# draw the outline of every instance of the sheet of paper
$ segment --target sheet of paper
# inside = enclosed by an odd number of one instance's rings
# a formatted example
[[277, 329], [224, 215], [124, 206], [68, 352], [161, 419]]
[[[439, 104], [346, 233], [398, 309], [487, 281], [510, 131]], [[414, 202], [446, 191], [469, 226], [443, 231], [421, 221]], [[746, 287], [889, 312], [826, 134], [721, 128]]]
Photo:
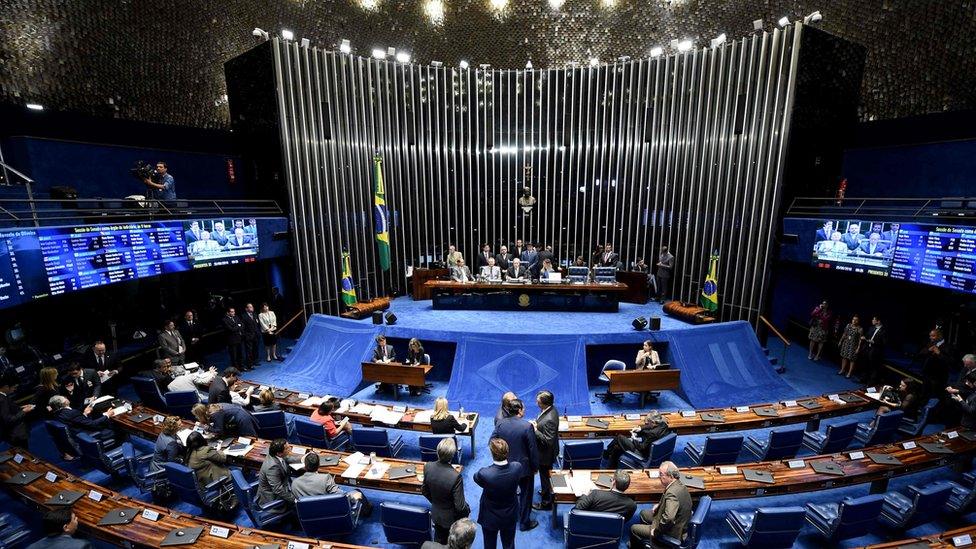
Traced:
[[363, 458], [366, 458], [368, 463], [368, 457], [361, 452], [358, 451], [345, 457], [344, 457], [342, 461], [350, 465], [359, 464]]
[[373, 420], [388, 425], [395, 425], [400, 422], [404, 415], [404, 413], [400, 412], [387, 411], [377, 417]]
[[433, 410], [422, 410], [424, 411], [417, 412], [414, 417], [414, 422], [422, 424], [430, 424], [433, 413]]
[[304, 464], [301, 462], [298, 462], [294, 463], [289, 463], [288, 466], [294, 470], [299, 471], [297, 470], [301, 470], [304, 468]]
[[564, 432], [569, 430], [569, 422], [564, 420], [560, 420], [558, 428], [559, 433], [560, 432]]
[[576, 415], [571, 415], [566, 418], [570, 422], [581, 422], [582, 420], [582, 416]]
[[589, 493], [594, 487], [591, 477], [590, 471], [573, 471], [572, 476], [572, 484], [576, 497], [580, 497]]
[[340, 475], [344, 478], [350, 478], [348, 479], [358, 478], [361, 472], [366, 468], [366, 464], [362, 464], [356, 463], [357, 464], [352, 464]]
[[316, 407], [320, 405], [325, 401], [325, 397], [309, 397], [299, 403], [302, 406], [309, 406]]
[[199, 368], [199, 364], [195, 362], [192, 362], [188, 363], [184, 363], [182, 367], [186, 370], [194, 370]]
[[867, 396], [872, 399], [876, 400], [880, 400], [881, 394], [880, 392], [867, 392], [866, 395]]
[[367, 404], [359, 403], [349, 408], [349, 412], [352, 413], [364, 415], [369, 415], [372, 413], [374, 406]]
[[183, 445], [186, 446], [188, 437], [193, 431], [193, 429], [183, 429], [177, 432], [177, 436]]
[[366, 473], [364, 478], [374, 480], [382, 479], [391, 466], [389, 463], [381, 462], [377, 462], [372, 465]]

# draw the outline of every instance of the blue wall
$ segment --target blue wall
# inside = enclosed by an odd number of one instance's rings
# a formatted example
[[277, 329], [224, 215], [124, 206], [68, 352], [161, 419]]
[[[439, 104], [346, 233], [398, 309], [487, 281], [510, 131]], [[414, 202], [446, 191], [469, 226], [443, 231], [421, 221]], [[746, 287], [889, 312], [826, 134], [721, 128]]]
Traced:
[[877, 148], [852, 149], [845, 152], [843, 174], [848, 179], [847, 196], [860, 198], [869, 197], [951, 197], [976, 196], [976, 140], [966, 140]]

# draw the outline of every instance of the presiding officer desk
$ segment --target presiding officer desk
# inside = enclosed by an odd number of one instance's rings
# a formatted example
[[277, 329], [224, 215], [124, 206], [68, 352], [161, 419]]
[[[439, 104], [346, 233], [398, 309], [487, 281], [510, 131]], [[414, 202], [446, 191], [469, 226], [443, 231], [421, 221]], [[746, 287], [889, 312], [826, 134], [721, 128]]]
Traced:
[[[178, 512], [165, 507], [134, 499], [82, 479], [53, 465], [37, 459], [27, 452], [10, 449], [1, 454], [6, 461], [0, 467], [0, 480], [7, 491], [14, 494], [32, 506], [43, 511], [59, 507], [47, 502], [64, 490], [85, 494], [70, 507], [78, 519], [79, 529], [91, 537], [121, 546], [158, 547], [171, 531], [202, 528], [203, 532], [192, 546], [210, 549], [223, 548], [252, 549], [256, 547], [314, 547], [355, 548], [360, 546], [330, 542], [254, 529]], [[138, 510], [131, 523], [122, 525], [99, 525], [100, 520], [111, 512], [121, 508], [130, 508]], [[42, 476], [24, 485], [9, 484], [7, 479], [23, 474], [38, 473]], [[220, 537], [211, 533], [211, 527], [227, 530], [227, 538]], [[158, 514], [155, 521], [142, 515], [143, 511]], [[19, 464], [15, 458], [18, 454], [23, 458]], [[48, 480], [49, 473], [55, 476], [53, 481]], [[101, 496], [97, 501], [93, 497]]]
[[[342, 476], [354, 467], [343, 460], [352, 454], [324, 449], [309, 448], [299, 445], [292, 445], [297, 456], [303, 455], [308, 450], [313, 450], [321, 456], [323, 462], [319, 472], [326, 472], [333, 475], [336, 483], [380, 490], [416, 494], [421, 493], [422, 482], [415, 475], [394, 480], [389, 478], [389, 468], [408, 467], [421, 474], [423, 470], [423, 462], [383, 457], [378, 470], [373, 466], [366, 466], [354, 476]], [[132, 412], [110, 417], [114, 424], [129, 433], [152, 440], [156, 439], [161, 431], [161, 423], [156, 423], [154, 416], [139, 422], [134, 421], [141, 414], [156, 416], [161, 413], [140, 405], [134, 405]], [[229, 461], [233, 464], [240, 465], [249, 469], [259, 470], [266, 456], [271, 441], [250, 437], [251, 442], [250, 447], [244, 455], [239, 456], [228, 453]], [[184, 420], [183, 429], [193, 429], [194, 423]], [[337, 464], [327, 466], [328, 460], [334, 457], [339, 459]], [[461, 466], [454, 466], [460, 472]]]
[[571, 283], [567, 282], [553, 283], [461, 282], [438, 280], [428, 280], [423, 286], [432, 293], [433, 309], [525, 310], [617, 312], [619, 308], [619, 302], [628, 290], [627, 285], [618, 282], [608, 283]]
[[[381, 407], [388, 411], [403, 412], [402, 417], [394, 424], [385, 423], [374, 414], [366, 411], [358, 412], [356, 407], [345, 410], [335, 410], [332, 415], [342, 417], [348, 417], [350, 422], [363, 425], [428, 433], [432, 432], [429, 418], [432, 411], [420, 408], [396, 406], [364, 401], [357, 401], [358, 406], [373, 408]], [[308, 416], [317, 408], [318, 404], [315, 399], [308, 394], [281, 388], [274, 388], [275, 401], [283, 410], [299, 415]], [[475, 412], [466, 412], [463, 419], [469, 423], [469, 428], [464, 432], [454, 435], [469, 437], [471, 444], [472, 458], [474, 454], [474, 433], [479, 421], [479, 414]], [[249, 381], [239, 380], [231, 390], [242, 391], [255, 386], [254, 396], [261, 385]]]

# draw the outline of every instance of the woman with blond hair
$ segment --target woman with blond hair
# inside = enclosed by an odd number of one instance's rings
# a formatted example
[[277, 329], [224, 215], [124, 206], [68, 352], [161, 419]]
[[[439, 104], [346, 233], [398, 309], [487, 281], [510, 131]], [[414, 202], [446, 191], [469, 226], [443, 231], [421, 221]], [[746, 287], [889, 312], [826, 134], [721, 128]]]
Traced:
[[41, 368], [39, 375], [39, 384], [36, 386], [32, 402], [34, 405], [32, 412], [35, 419], [50, 419], [53, 417], [48, 407], [48, 403], [51, 397], [59, 394], [58, 369], [51, 367]]
[[150, 471], [154, 472], [163, 470], [162, 463], [167, 462], [171, 462], [182, 463], [185, 450], [179, 439], [178, 434], [182, 426], [182, 421], [180, 417], [176, 416], [168, 416], [163, 420], [160, 433], [155, 443], [153, 458], [150, 464]]
[[467, 423], [459, 422], [456, 417], [449, 412], [447, 399], [443, 397], [438, 397], [435, 402], [434, 414], [432, 415], [431, 424], [433, 434], [451, 434], [465, 432], [468, 428]]

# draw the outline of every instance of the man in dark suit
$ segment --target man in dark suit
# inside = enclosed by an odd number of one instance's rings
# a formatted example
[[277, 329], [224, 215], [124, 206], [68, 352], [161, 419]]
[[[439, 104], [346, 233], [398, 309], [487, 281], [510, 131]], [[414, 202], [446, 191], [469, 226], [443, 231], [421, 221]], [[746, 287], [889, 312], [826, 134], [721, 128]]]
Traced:
[[525, 247], [525, 251], [521, 253], [520, 257], [522, 265], [526, 267], [531, 272], [533, 277], [537, 277], [541, 263], [538, 258], [538, 253], [533, 244], [529, 242], [526, 242]]
[[[522, 465], [517, 461], [509, 461], [509, 446], [504, 439], [493, 437], [489, 442], [489, 448], [492, 455], [493, 464], [476, 472], [473, 479], [483, 490], [480, 500], [478, 523], [482, 527], [485, 549], [495, 549], [500, 534], [503, 549], [514, 549], [515, 527], [519, 520], [519, 498], [517, 494], [525, 474]], [[528, 479], [533, 478], [528, 472]]]
[[658, 503], [653, 506], [651, 510], [646, 509], [640, 512], [641, 524], [632, 524], [630, 532], [630, 549], [644, 549], [646, 541], [650, 541], [652, 545], [656, 547], [655, 540], [664, 534], [679, 540], [684, 540], [687, 525], [690, 520], [692, 512], [692, 501], [689, 491], [679, 480], [680, 473], [674, 462], [666, 461], [659, 467], [659, 481], [665, 489]]
[[245, 312], [241, 319], [243, 327], [243, 340], [245, 363], [249, 368], [253, 368], [257, 365], [258, 357], [258, 343], [261, 332], [257, 314], [252, 303], [245, 304]]
[[831, 236], [833, 232], [833, 221], [824, 221], [822, 228], [818, 229], [816, 233], [816, 242], [822, 242], [820, 241], [830, 240]]
[[115, 439], [115, 434], [109, 421], [113, 414], [113, 410], [109, 409], [104, 412], [96, 419], [91, 419], [92, 410], [89, 406], [82, 411], [71, 407], [69, 400], [61, 395], [56, 395], [50, 398], [48, 405], [51, 409], [54, 418], [67, 426], [72, 434], [80, 432], [85, 432], [97, 439], [104, 441], [110, 441]]
[[523, 266], [521, 260], [517, 257], [512, 259], [511, 265], [508, 269], [506, 275], [506, 280], [522, 280], [531, 275], [529, 270]]
[[553, 503], [553, 494], [550, 474], [559, 452], [559, 437], [558, 433], [559, 421], [558, 411], [554, 407], [554, 396], [549, 390], [543, 390], [536, 395], [536, 403], [540, 410], [539, 416], [532, 422], [537, 446], [539, 465], [539, 474], [541, 490], [540, 504], [534, 504], [533, 508], [539, 510], [551, 510]]
[[184, 239], [187, 246], [188, 247], [193, 243], [201, 239], [201, 235], [202, 231], [200, 228], [198, 221], [192, 221], [190, 224], [190, 228], [184, 231]]
[[84, 359], [81, 362], [83, 368], [93, 370], [97, 372], [107, 372], [113, 376], [119, 371], [119, 361], [117, 357], [107, 352], [106, 344], [101, 341], [95, 341], [90, 351], [84, 355]]
[[93, 369], [82, 368], [78, 362], [72, 362], [68, 366], [61, 383], [62, 389], [62, 394], [68, 398], [72, 406], [78, 409], [84, 409], [91, 401], [96, 399], [100, 396], [102, 387], [98, 373]]
[[652, 443], [669, 434], [670, 430], [662, 415], [656, 410], [648, 413], [640, 426], [633, 429], [629, 436], [619, 435], [609, 444], [604, 452], [604, 456], [607, 460], [607, 469], [616, 469], [619, 465], [619, 459], [622, 454], [628, 451], [633, 451], [639, 453], [646, 459], [649, 455]]
[[77, 539], [72, 536], [77, 532], [78, 520], [70, 507], [57, 507], [44, 513], [42, 520], [42, 526], [45, 536], [37, 541], [29, 545], [26, 549], [91, 549], [91, 545], [87, 540]]
[[474, 522], [467, 518], [463, 518], [455, 522], [450, 528], [448, 538], [446, 543], [442, 543], [435, 541], [426, 541], [421, 545], [421, 549], [470, 549], [474, 542], [476, 535], [477, 528]]
[[607, 243], [604, 248], [603, 252], [600, 256], [599, 262], [599, 266], [606, 267], [617, 267], [618, 259], [619, 256], [613, 250], [613, 246], [611, 243]]
[[388, 362], [395, 361], [396, 359], [395, 351], [392, 345], [388, 345], [385, 336], [381, 334], [375, 337], [376, 346], [373, 351], [373, 362]]
[[872, 319], [872, 325], [861, 338], [864, 352], [867, 359], [867, 364], [868, 370], [865, 375], [869, 384], [875, 384], [883, 379], [883, 363], [887, 334], [879, 316], [875, 315]]
[[507, 406], [510, 401], [515, 399], [518, 397], [512, 392], [510, 391], [503, 394], [500, 406], [495, 416], [494, 423], [497, 427], [498, 422], [501, 420], [509, 417], [507, 410]]
[[516, 239], [515, 243], [511, 250], [511, 254], [513, 258], [521, 258], [522, 254], [526, 251], [526, 247], [523, 243], [522, 239]]
[[[584, 511], [615, 513], [623, 517], [625, 523], [629, 522], [637, 509], [636, 501], [624, 494], [630, 485], [630, 472], [617, 470], [614, 475], [614, 484], [611, 490], [594, 489], [578, 499], [575, 508]], [[565, 518], [567, 529], [569, 513], [565, 513]]]
[[8, 370], [1, 375], [0, 382], [0, 440], [6, 441], [15, 447], [27, 449], [29, 436], [27, 421], [27, 416], [34, 408], [33, 404], [17, 406], [12, 397], [19, 385], [20, 377], [14, 370]]
[[949, 372], [956, 360], [954, 350], [948, 342], [946, 342], [941, 328], [935, 328], [929, 332], [929, 341], [926, 347], [921, 351], [920, 356], [922, 363], [922, 371], [928, 396], [939, 395], [948, 384]]
[[862, 239], [856, 252], [860, 255], [882, 256], [888, 251], [888, 244], [881, 242], [881, 238], [880, 234], [873, 231], [867, 239]]
[[445, 438], [437, 444], [437, 461], [429, 462], [424, 465], [424, 478], [421, 491], [431, 504], [431, 518], [434, 528], [434, 540], [439, 543], [446, 543], [451, 525], [459, 519], [466, 517], [470, 514], [470, 506], [465, 502], [463, 480], [451, 463], [457, 452], [455, 438]]
[[193, 311], [189, 310], [184, 313], [184, 318], [180, 321], [179, 330], [187, 346], [186, 358], [192, 361], [197, 357], [199, 349], [199, 345], [204, 332], [202, 324], [198, 322]]
[[500, 252], [495, 257], [496, 263], [502, 271], [506, 271], [509, 269], [512, 257], [508, 252], [507, 246], [500, 246]]
[[496, 425], [491, 438], [501, 438], [507, 443], [509, 459], [513, 462], [521, 463], [521, 477], [519, 481], [519, 526], [521, 531], [528, 531], [538, 526], [538, 522], [531, 518], [532, 504], [534, 485], [534, 475], [538, 469], [539, 461], [535, 432], [531, 424], [523, 419], [524, 413], [524, 406], [521, 400], [516, 398], [508, 403], [506, 411], [510, 417], [500, 420]]
[[860, 232], [860, 224], [856, 221], [849, 221], [847, 232], [842, 236], [842, 240], [847, 246], [850, 251], [856, 250], [859, 246], [864, 237]]
[[172, 375], [171, 362], [166, 359], [158, 359], [153, 361], [153, 368], [147, 371], [139, 372], [139, 376], [145, 377], [154, 380], [161, 393], [165, 394], [168, 390], [169, 384], [173, 382], [174, 376]]
[[243, 351], [242, 347], [244, 330], [242, 321], [236, 314], [236, 310], [232, 307], [227, 309], [227, 313], [222, 320], [222, 325], [225, 335], [230, 361], [230, 366], [243, 370], [247, 370], [243, 360]]
[[170, 318], [163, 322], [162, 328], [158, 334], [157, 339], [161, 356], [171, 359], [171, 364], [180, 365], [184, 364], [187, 347], [184, 339], [182, 335], [176, 328], [175, 324]]
[[256, 495], [256, 504], [265, 505], [277, 500], [283, 500], [286, 504], [276, 508], [274, 512], [285, 512], [294, 505], [295, 499], [290, 487], [290, 472], [289, 463], [298, 463], [301, 459], [291, 454], [291, 446], [283, 437], [272, 441], [267, 455], [259, 471], [259, 478]]
[[488, 259], [494, 257], [491, 252], [491, 248], [489, 243], [483, 244], [481, 253], [479, 253], [476, 259], [476, 265], [478, 272], [483, 267], [488, 265]]
[[209, 387], [208, 394], [208, 403], [213, 404], [221, 403], [234, 404], [241, 406], [246, 406], [250, 405], [250, 397], [254, 389], [255, 385], [249, 385], [244, 397], [231, 391], [230, 388], [236, 384], [240, 377], [240, 372], [235, 368], [229, 367], [224, 370], [222, 374], [214, 378]]

